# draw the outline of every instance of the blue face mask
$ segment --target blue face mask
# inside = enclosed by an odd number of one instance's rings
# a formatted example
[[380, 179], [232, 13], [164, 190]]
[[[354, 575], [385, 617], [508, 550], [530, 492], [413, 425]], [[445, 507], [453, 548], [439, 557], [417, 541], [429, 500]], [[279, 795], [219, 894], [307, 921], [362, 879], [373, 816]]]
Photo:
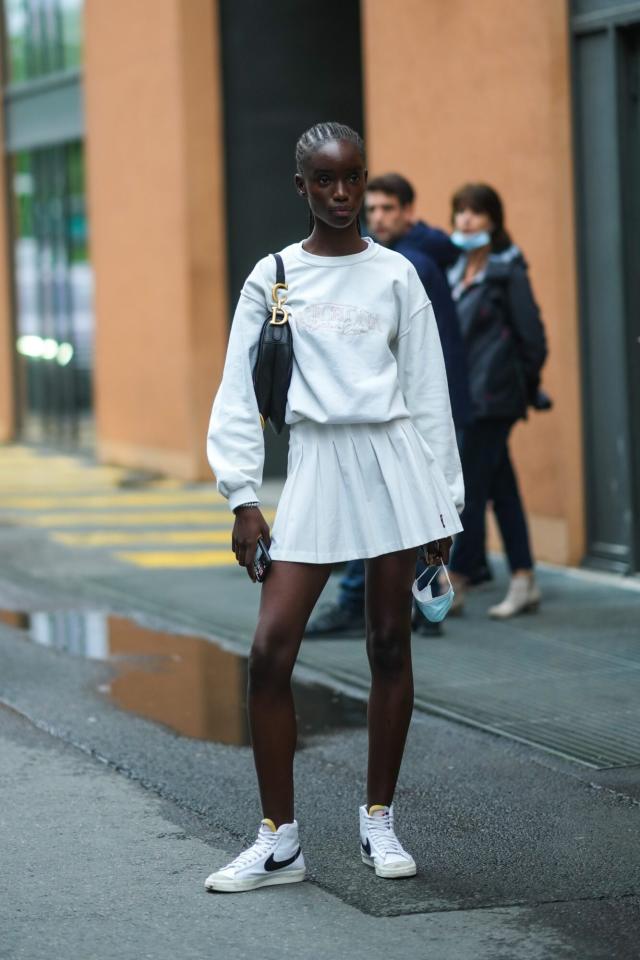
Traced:
[[426, 619], [432, 622], [440, 622], [444, 620], [451, 607], [455, 594], [446, 568], [443, 563], [442, 568], [449, 583], [449, 591], [433, 598], [431, 585], [441, 568], [436, 569], [424, 587], [419, 588], [419, 582], [431, 568], [427, 568], [413, 583], [412, 592], [417, 606]]
[[460, 231], [454, 231], [451, 235], [451, 241], [457, 246], [466, 252], [475, 250], [490, 244], [491, 240], [490, 234], [486, 231], [480, 231], [473, 233], [464, 233]]

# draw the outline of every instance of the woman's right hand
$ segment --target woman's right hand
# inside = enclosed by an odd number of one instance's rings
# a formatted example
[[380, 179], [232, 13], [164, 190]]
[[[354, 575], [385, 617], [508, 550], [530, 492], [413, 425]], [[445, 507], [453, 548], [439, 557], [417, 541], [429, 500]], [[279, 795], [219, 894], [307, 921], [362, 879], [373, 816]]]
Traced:
[[267, 548], [270, 548], [271, 541], [269, 527], [258, 507], [238, 507], [235, 514], [235, 520], [232, 535], [232, 549], [240, 566], [245, 566], [251, 581], [256, 582], [256, 577], [253, 565], [258, 539], [262, 538]]

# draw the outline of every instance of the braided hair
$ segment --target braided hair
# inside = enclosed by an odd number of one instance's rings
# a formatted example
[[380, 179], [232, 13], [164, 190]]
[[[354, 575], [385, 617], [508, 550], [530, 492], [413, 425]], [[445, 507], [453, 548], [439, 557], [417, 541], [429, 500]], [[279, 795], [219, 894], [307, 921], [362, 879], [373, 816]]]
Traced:
[[[336, 122], [322, 122], [311, 127], [302, 134], [296, 144], [295, 152], [296, 170], [300, 176], [304, 176], [304, 165], [307, 158], [328, 142], [344, 140], [354, 144], [360, 153], [364, 164], [366, 165], [366, 157], [363, 139], [358, 133], [347, 125]], [[309, 214], [309, 228], [311, 233], [314, 227], [315, 219], [310, 209]], [[357, 226], [360, 233], [360, 221], [358, 216]]]

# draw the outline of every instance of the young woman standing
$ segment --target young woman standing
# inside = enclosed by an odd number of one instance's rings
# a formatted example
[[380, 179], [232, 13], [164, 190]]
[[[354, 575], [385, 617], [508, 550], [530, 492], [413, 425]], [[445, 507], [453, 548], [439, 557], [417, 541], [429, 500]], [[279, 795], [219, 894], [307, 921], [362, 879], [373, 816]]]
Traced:
[[264, 885], [304, 880], [305, 867], [294, 816], [293, 765], [297, 727], [290, 680], [307, 620], [335, 563], [363, 557], [366, 564], [367, 651], [372, 679], [368, 713], [369, 749], [366, 805], [360, 807], [360, 854], [380, 877], [412, 876], [417, 866], [395, 836], [392, 803], [413, 705], [411, 653], [411, 590], [418, 547], [426, 543], [432, 559], [448, 560], [451, 536], [459, 531], [464, 492], [440, 343], [432, 309], [413, 266], [403, 257], [360, 236], [358, 221], [367, 179], [364, 146], [358, 134], [340, 123], [322, 123], [305, 132], [296, 145], [296, 190], [309, 205], [312, 225], [310, 236], [281, 250], [288, 288], [287, 299], [295, 356], [285, 418], [291, 426], [288, 474], [271, 534], [258, 505], [264, 454], [262, 431], [252, 381], [259, 336], [271, 299], [276, 267], [270, 255], [258, 263], [244, 284], [233, 322], [222, 382], [214, 403], [208, 435], [208, 455], [219, 485], [236, 516], [231, 542], [238, 561], [254, 580], [252, 563], [259, 536], [269, 545], [273, 563], [262, 587], [260, 613], [249, 662], [249, 719], [263, 814], [256, 843], [206, 880], [208, 890], [243, 891]]
[[511, 573], [510, 587], [504, 600], [487, 611], [493, 619], [505, 619], [537, 608], [541, 599], [535, 576], [526, 518], [508, 446], [509, 435], [518, 419], [527, 417], [527, 407], [536, 403], [541, 371], [547, 352], [545, 335], [522, 253], [513, 243], [504, 226], [503, 204], [497, 192], [488, 184], [474, 183], [461, 187], [452, 198], [453, 239], [464, 252], [448, 273], [466, 347], [472, 403], [472, 420], [463, 430], [462, 457], [468, 497], [463, 515], [464, 533], [458, 538], [451, 556], [451, 576], [456, 592], [456, 607], [461, 608], [469, 579], [485, 558], [485, 518], [487, 503], [491, 499], [502, 537]]

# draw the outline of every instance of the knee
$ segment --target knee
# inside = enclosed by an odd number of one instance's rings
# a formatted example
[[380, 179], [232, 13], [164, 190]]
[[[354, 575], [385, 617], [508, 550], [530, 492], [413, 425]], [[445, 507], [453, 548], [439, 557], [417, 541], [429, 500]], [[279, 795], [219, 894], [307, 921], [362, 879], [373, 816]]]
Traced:
[[395, 626], [378, 626], [369, 630], [367, 638], [367, 652], [372, 672], [383, 674], [389, 676], [397, 675], [403, 672], [409, 659], [409, 648], [407, 640]]
[[281, 632], [271, 627], [259, 627], [256, 632], [250, 654], [248, 667], [250, 689], [255, 692], [268, 689], [276, 689], [288, 686], [295, 661], [289, 654]]

